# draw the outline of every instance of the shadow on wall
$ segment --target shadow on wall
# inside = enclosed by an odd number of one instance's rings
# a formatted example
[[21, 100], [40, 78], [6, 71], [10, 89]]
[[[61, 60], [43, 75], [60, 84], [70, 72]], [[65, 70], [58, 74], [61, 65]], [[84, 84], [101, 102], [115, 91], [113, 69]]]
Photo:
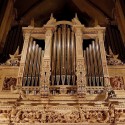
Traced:
[[19, 45], [19, 55], [21, 53], [23, 46], [23, 41], [24, 43], [23, 39], [22, 26], [21, 25], [17, 25], [17, 26], [12, 27], [7, 36], [7, 37], [4, 47], [2, 54], [0, 56], [0, 63], [2, 63], [6, 62], [6, 60], [10, 58], [9, 54], [13, 55], [16, 51]]

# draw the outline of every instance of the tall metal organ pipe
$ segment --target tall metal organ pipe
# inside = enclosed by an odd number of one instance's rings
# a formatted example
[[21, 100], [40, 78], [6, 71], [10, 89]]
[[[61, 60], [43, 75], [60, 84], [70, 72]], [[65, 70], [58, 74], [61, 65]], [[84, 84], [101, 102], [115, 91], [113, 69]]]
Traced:
[[75, 35], [71, 28], [71, 26], [64, 24], [62, 24], [57, 26], [57, 30], [55, 32], [53, 36], [52, 47], [51, 64], [52, 68], [51, 66], [52, 71], [51, 76], [51, 85], [75, 85], [76, 79], [75, 71], [76, 65], [75, 67], [76, 62], [75, 57], [76, 59], [75, 52], [76, 54], [75, 43]]

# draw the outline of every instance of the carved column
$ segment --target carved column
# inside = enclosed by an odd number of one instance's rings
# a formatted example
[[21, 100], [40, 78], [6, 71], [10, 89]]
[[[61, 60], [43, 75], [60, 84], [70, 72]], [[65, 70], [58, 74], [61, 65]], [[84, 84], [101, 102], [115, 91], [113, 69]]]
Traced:
[[30, 33], [31, 35], [30, 31], [31, 31], [30, 27], [28, 31], [24, 31], [26, 30], [23, 28], [24, 32], [24, 42], [23, 49], [21, 54], [21, 58], [19, 70], [18, 77], [18, 84], [16, 85], [21, 86], [22, 86], [22, 81], [24, 69], [26, 57], [27, 52], [30, 39]]
[[73, 27], [75, 31], [76, 41], [76, 68], [77, 82], [77, 92], [79, 97], [83, 97], [83, 96], [85, 93], [86, 80], [85, 73], [85, 68], [83, 54], [83, 50], [82, 46], [83, 40], [83, 35], [82, 31], [83, 29], [83, 25], [74, 25]]
[[41, 93], [42, 93], [46, 96], [48, 96], [49, 92], [50, 78], [51, 72], [50, 74], [51, 68], [51, 48], [52, 38], [54, 26], [52, 25], [45, 25], [46, 32], [45, 35], [45, 50], [44, 54], [43, 63], [41, 75], [41, 80], [42, 78], [41, 82], [41, 86], [42, 88]]
[[110, 87], [109, 75], [108, 70], [106, 57], [104, 45], [104, 36], [105, 28], [97, 27], [96, 28], [98, 31], [98, 36], [97, 34], [99, 41], [100, 51], [101, 55], [102, 63], [104, 78], [104, 84], [106, 85], [104, 85], [108, 90], [111, 86]]
[[11, 28], [11, 24], [14, 18], [15, 18], [14, 11], [14, 5], [13, 7], [14, 3], [14, 0], [8, 0], [8, 1], [4, 15], [4, 16], [1, 23], [0, 28], [0, 53], [1, 53], [4, 46], [5, 41], [9, 30]]

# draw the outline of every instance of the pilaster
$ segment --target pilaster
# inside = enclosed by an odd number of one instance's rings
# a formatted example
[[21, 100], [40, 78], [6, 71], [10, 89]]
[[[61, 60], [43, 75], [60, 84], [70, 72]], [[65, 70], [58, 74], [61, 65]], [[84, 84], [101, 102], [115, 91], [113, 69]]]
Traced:
[[22, 86], [22, 81], [23, 75], [25, 64], [26, 56], [28, 48], [28, 47], [30, 40], [30, 36], [31, 32], [30, 34], [31, 29], [29, 27], [29, 31], [27, 32], [26, 33], [24, 29], [24, 42], [23, 49], [21, 54], [21, 58], [19, 70], [18, 77], [18, 82], [17, 86]]
[[41, 92], [42, 90], [41, 94], [42, 93], [46, 96], [48, 96], [49, 92], [50, 79], [51, 71], [51, 48], [52, 40], [53, 32], [55, 28], [55, 26], [53, 25], [45, 25], [44, 28], [46, 29], [45, 36], [45, 50], [44, 54], [43, 63], [41, 75], [42, 79], [41, 77], [42, 81], [41, 79], [41, 88], [42, 86]]
[[86, 79], [85, 74], [86, 76], [85, 69], [83, 54], [83, 50], [82, 46], [83, 42], [83, 33], [82, 33], [84, 26], [82, 25], [74, 25], [73, 28], [75, 32], [76, 40], [76, 69], [77, 83], [77, 92], [79, 97], [83, 97], [85, 93]]
[[97, 37], [99, 42], [101, 57], [103, 70], [104, 78], [104, 83], [105, 85], [104, 86], [108, 89], [110, 86], [109, 76], [107, 64], [106, 55], [104, 45], [104, 37], [105, 33], [104, 35], [105, 31], [105, 28], [97, 27], [95, 28], [98, 30], [98, 34]]

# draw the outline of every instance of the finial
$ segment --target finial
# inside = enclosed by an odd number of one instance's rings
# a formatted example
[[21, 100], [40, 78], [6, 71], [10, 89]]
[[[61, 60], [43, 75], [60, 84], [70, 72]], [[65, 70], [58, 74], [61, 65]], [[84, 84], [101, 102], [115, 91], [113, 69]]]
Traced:
[[33, 17], [31, 20], [30, 26], [33, 26], [34, 28], [35, 24], [34, 19]]
[[110, 46], [109, 47], [109, 55], [113, 55], [113, 53]]
[[53, 13], [51, 13], [50, 19], [53, 19]]
[[16, 52], [14, 53], [15, 57], [17, 55], [19, 55], [19, 47], [18, 45]]
[[77, 13], [75, 13], [75, 18], [79, 19], [78, 18]]
[[51, 25], [55, 23], [56, 21], [57, 20], [53, 17], [53, 13], [51, 13], [50, 19], [47, 23], [47, 25]]
[[97, 18], [95, 18], [95, 26], [98, 27], [99, 26], [99, 22]]

